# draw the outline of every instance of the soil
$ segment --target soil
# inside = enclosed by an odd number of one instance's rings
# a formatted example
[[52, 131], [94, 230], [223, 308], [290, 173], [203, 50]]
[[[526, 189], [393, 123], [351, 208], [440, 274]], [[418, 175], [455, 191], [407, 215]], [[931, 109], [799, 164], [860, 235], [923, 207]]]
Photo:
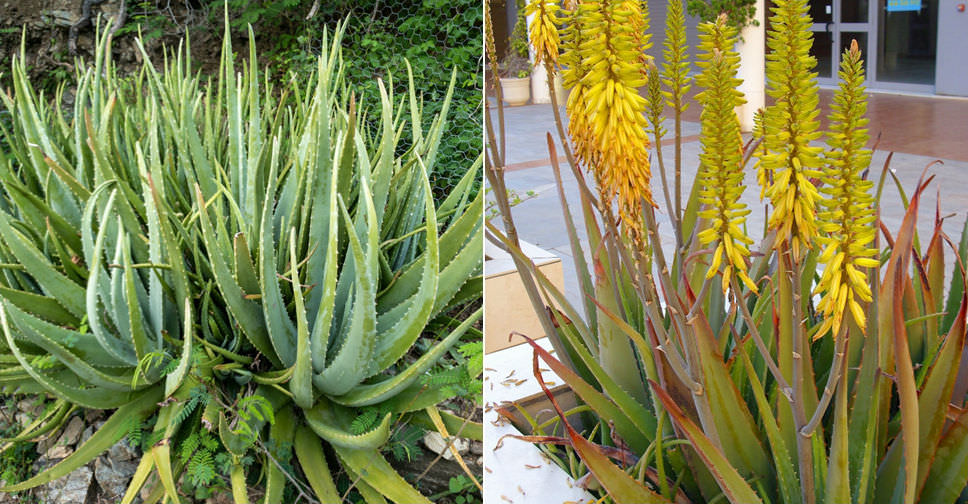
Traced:
[[[69, 48], [70, 28], [81, 20], [83, 0], [0, 0], [0, 72], [9, 76], [11, 59], [20, 53], [22, 34], [25, 45], [25, 58], [30, 78], [50, 89], [74, 74], [76, 56], [90, 62], [93, 58], [95, 39], [95, 23], [99, 15], [104, 19], [101, 24], [109, 27], [121, 8], [121, 0], [104, 0], [91, 6], [91, 24], [78, 26], [76, 42], [76, 53], [72, 54]], [[193, 62], [205, 73], [218, 69], [221, 32], [203, 27], [202, 20], [208, 18], [199, 11], [192, 10], [190, 2], [171, 2], [165, 27], [146, 42], [146, 51], [155, 65], [163, 60], [163, 46], [176, 47], [186, 33], [190, 33]], [[112, 51], [115, 64], [122, 73], [130, 72], [140, 67], [143, 58], [135, 42], [137, 30], [133, 29], [138, 15], [133, 2], [129, 1], [124, 26], [131, 29], [119, 31], [113, 40]], [[0, 84], [9, 85], [8, 78], [2, 78]]]

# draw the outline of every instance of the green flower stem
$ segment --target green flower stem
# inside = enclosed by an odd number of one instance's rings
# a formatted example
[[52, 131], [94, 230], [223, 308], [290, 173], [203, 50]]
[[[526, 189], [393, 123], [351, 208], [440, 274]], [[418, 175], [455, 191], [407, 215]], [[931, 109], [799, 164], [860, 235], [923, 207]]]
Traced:
[[664, 199], [666, 204], [666, 209], [671, 221], [676, 240], [676, 251], [682, 247], [682, 233], [680, 216], [673, 204], [670, 194], [667, 173], [662, 150], [662, 138], [664, 134], [662, 126], [662, 113], [665, 105], [665, 101], [661, 91], [661, 82], [659, 72], [653, 63], [649, 63], [647, 71], [649, 108], [648, 113], [648, 120], [652, 127], [653, 136], [657, 163], [659, 168]]
[[760, 334], [754, 319], [750, 313], [746, 304], [739, 294], [741, 291], [737, 280], [734, 276], [730, 281], [734, 304], [738, 305], [741, 313], [747, 325], [748, 330], [775, 380], [776, 380], [781, 392], [788, 401], [792, 403], [792, 388], [783, 376], [775, 360], [771, 354]]
[[828, 376], [824, 391], [816, 410], [810, 420], [800, 431], [800, 436], [811, 437], [819, 425], [840, 381], [839, 376], [843, 371], [843, 364], [845, 360], [847, 336], [847, 324], [840, 328], [836, 341], [834, 358]]
[[556, 126], [561, 144], [569, 164], [573, 167], [577, 167], [577, 162], [574, 157], [568, 139], [561, 116], [555, 85], [555, 80], [554, 78], [557, 74], [552, 62], [545, 60], [544, 65], [547, 77], [546, 81], [549, 91]]
[[800, 474], [801, 493], [804, 504], [815, 504], [816, 500], [811, 441], [809, 437], [801, 433], [807, 422], [805, 411], [805, 385], [803, 365], [803, 357], [809, 349], [805, 340], [806, 336], [802, 327], [802, 309], [800, 287], [801, 283], [800, 264], [792, 252], [792, 236], [786, 240], [781, 260], [787, 260], [790, 266], [790, 281], [792, 293], [793, 309], [793, 322], [792, 326], [793, 346], [793, 410], [795, 426], [797, 432], [796, 441]]

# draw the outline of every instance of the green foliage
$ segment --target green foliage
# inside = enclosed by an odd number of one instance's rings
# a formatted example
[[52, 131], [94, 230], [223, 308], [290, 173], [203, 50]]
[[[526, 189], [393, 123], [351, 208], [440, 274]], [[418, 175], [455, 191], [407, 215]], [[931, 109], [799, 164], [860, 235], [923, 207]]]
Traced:
[[[39, 456], [36, 442], [20, 442], [0, 453], [0, 480], [8, 484], [19, 483], [31, 475], [33, 464]], [[0, 431], [0, 437], [5, 439], [15, 437], [19, 432], [19, 426], [16, 422], [12, 422]]]
[[465, 475], [460, 475], [451, 477], [448, 483], [448, 489], [434, 496], [435, 502], [450, 502], [454, 504], [479, 504], [482, 502], [480, 492], [471, 480]]
[[[356, 85], [361, 95], [361, 103], [376, 104], [380, 98], [376, 78], [389, 82], [388, 76], [402, 77], [408, 61], [412, 68], [414, 80], [420, 87], [417, 99], [424, 105], [425, 129], [433, 116], [440, 112], [453, 69], [457, 71], [456, 84], [448, 115], [451, 119], [444, 132], [439, 150], [440, 159], [430, 175], [438, 202], [454, 187], [466, 170], [462, 165], [476, 158], [482, 147], [482, 114], [481, 33], [483, 20], [480, 2], [472, 0], [425, 0], [418, 2], [364, 0], [357, 2], [323, 2], [307, 33], [308, 38], [288, 53], [298, 57], [306, 48], [315, 53], [319, 38], [319, 27], [350, 15], [344, 40], [344, 58], [355, 63], [346, 67], [346, 79]], [[404, 78], [393, 80], [393, 89], [401, 100], [407, 99], [403, 91], [409, 86]], [[410, 145], [405, 135], [397, 149], [407, 149]], [[290, 69], [299, 72], [298, 66], [294, 65]]]
[[712, 22], [721, 14], [725, 13], [730, 24], [738, 29], [751, 25], [757, 26], [758, 22], [754, 19], [756, 0], [686, 0], [688, 13], [692, 16], [697, 17], [706, 22]]
[[177, 450], [180, 461], [187, 466], [186, 475], [193, 486], [199, 487], [210, 486], [218, 474], [214, 456], [221, 446], [217, 438], [204, 428], [194, 431], [180, 443]]
[[[227, 27], [220, 72], [213, 79], [201, 80], [182, 50], [157, 69], [148, 60], [135, 76], [120, 78], [112, 63], [108, 36], [101, 37], [93, 67], [81, 72], [72, 109], [58, 97], [50, 103], [31, 86], [22, 57], [13, 61], [12, 90], [0, 96], [12, 119], [2, 136], [10, 151], [0, 155], [0, 259], [9, 266], [0, 273], [0, 350], [3, 391], [54, 395], [60, 404], [115, 411], [99, 431], [65, 461], [4, 491], [32, 488], [89, 462], [126, 435], [144, 449], [144, 460], [124, 502], [131, 502], [152, 471], [170, 500], [185, 492], [204, 497], [206, 483], [227, 478], [236, 501], [243, 501], [249, 485], [264, 485], [270, 503], [284, 499], [288, 474], [301, 471], [326, 502], [333, 474], [354, 473], [377, 495], [404, 502], [428, 501], [390, 467], [381, 450], [410, 452], [408, 438], [391, 442], [390, 421], [448, 398], [436, 390], [412, 407], [423, 377], [443, 359], [454, 366], [450, 352], [482, 317], [482, 309], [462, 314], [455, 309], [480, 299], [483, 195], [475, 189], [482, 160], [453, 159], [441, 147], [456, 82], [451, 79], [437, 98], [440, 114], [426, 114], [412, 75], [402, 96], [379, 84], [373, 101], [361, 107], [359, 88], [345, 80], [340, 28], [322, 34], [319, 58], [306, 74], [285, 82], [282, 93], [260, 72], [252, 33], [249, 61], [236, 63]], [[463, 170], [453, 189], [435, 202], [429, 174], [448, 158]], [[352, 428], [357, 411], [371, 408], [385, 413], [358, 436]], [[458, 362], [477, 358], [477, 350], [468, 348]], [[423, 335], [434, 343], [413, 349]]]
[[444, 395], [464, 397], [472, 400], [477, 404], [482, 404], [483, 383], [480, 379], [483, 369], [483, 344], [479, 341], [475, 341], [464, 344], [457, 348], [457, 353], [452, 352], [451, 359], [444, 360], [427, 374], [421, 377], [421, 383], [428, 388], [441, 390]]
[[395, 461], [403, 463], [411, 461], [421, 453], [420, 443], [424, 434], [424, 430], [418, 427], [408, 424], [402, 424], [392, 432], [386, 448]]
[[363, 409], [357, 417], [353, 421], [350, 427], [352, 432], [357, 435], [361, 434], [373, 428], [377, 424], [377, 420], [384, 416], [378, 408], [368, 407]]

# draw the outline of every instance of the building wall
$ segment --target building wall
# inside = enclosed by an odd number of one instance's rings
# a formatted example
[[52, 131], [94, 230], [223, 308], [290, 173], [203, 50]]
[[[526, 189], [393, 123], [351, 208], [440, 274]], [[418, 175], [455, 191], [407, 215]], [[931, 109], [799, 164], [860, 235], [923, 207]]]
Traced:
[[[651, 35], [652, 48], [647, 52], [654, 57], [656, 64], [660, 67], [664, 63], [663, 52], [663, 45], [665, 37], [665, 29], [668, 0], [649, 0], [648, 3], [650, 18], [650, 25], [649, 32]], [[696, 47], [698, 43], [698, 28], [699, 20], [698, 18], [687, 15], [686, 22], [686, 35], [689, 48], [690, 61], [694, 62], [697, 54]], [[692, 66], [692, 71], [696, 71], [696, 67]]]

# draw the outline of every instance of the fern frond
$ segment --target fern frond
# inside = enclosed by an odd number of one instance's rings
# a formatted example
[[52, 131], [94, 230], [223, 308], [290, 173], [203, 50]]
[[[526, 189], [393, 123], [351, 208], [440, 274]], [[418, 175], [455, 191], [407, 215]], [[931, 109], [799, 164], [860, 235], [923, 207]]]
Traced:
[[354, 434], [359, 435], [369, 431], [376, 423], [377, 419], [382, 417], [377, 408], [365, 408], [353, 421], [351, 424], [351, 430]]

